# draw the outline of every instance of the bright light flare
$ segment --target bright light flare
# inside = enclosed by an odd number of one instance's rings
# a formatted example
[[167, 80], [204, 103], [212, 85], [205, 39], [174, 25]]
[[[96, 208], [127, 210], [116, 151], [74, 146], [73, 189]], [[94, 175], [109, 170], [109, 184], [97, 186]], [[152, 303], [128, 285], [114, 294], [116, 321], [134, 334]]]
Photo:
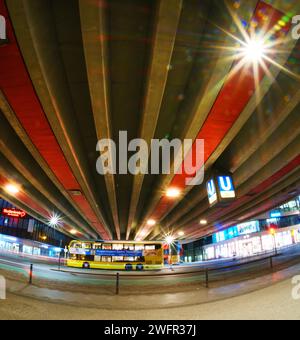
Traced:
[[254, 38], [254, 39], [250, 39], [250, 41], [245, 44], [246, 45], [241, 48], [241, 53], [243, 54], [245, 59], [250, 62], [259, 63], [261, 62], [268, 53], [268, 49], [264, 39]]
[[20, 190], [16, 185], [12, 184], [7, 184], [4, 189], [6, 192], [12, 195], [14, 195], [18, 193], [19, 193]]
[[169, 198], [178, 198], [180, 196], [181, 192], [179, 189], [175, 188], [169, 188], [166, 192], [166, 196]]
[[172, 235], [168, 235], [168, 237], [167, 235], [165, 240], [168, 245], [171, 245], [174, 241], [175, 240], [173, 236]]
[[150, 226], [155, 226], [156, 225], [156, 221], [152, 219], [150, 219], [147, 221], [147, 225]]
[[53, 213], [52, 216], [50, 216], [48, 223], [50, 226], [54, 228], [61, 225], [62, 224], [62, 220], [60, 216], [57, 214]]

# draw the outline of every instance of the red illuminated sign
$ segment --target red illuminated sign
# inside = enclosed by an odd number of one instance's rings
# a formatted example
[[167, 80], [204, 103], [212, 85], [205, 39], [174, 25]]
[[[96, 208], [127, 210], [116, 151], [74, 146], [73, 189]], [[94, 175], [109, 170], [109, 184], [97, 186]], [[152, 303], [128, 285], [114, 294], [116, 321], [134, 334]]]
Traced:
[[23, 210], [12, 209], [4, 208], [2, 211], [2, 215], [9, 217], [20, 218], [24, 218], [26, 216], [26, 212], [22, 211]]

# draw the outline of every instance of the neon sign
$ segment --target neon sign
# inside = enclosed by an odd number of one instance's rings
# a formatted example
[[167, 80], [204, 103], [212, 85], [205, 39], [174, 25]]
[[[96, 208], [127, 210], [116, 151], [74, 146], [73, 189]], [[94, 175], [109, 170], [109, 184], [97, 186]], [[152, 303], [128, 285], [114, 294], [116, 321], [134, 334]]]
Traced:
[[26, 212], [21, 210], [13, 209], [4, 208], [2, 211], [2, 215], [8, 217], [19, 218], [23, 218], [27, 216]]

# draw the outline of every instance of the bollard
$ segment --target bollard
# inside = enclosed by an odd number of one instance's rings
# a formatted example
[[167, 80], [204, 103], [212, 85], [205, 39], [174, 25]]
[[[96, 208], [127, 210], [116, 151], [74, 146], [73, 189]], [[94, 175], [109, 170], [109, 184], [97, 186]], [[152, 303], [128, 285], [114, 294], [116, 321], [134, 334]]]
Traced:
[[59, 255], [58, 269], [60, 272], [61, 268], [61, 252]]
[[119, 280], [120, 282], [119, 277], [119, 273], [117, 273], [116, 276], [116, 295], [119, 295]]
[[270, 266], [272, 270], [273, 268], [273, 258], [271, 255], [270, 260]]
[[33, 264], [31, 264], [30, 267], [29, 280], [29, 284], [32, 284], [33, 270]]
[[206, 288], [209, 288], [209, 277], [208, 268], [206, 268], [206, 273], [205, 271], [206, 277]]

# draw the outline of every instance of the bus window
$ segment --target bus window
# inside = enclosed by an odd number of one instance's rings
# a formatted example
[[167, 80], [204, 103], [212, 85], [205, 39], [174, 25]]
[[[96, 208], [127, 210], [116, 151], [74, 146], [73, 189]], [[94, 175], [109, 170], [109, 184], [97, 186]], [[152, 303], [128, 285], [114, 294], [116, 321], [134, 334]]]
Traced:
[[113, 244], [113, 250], [123, 250], [124, 249], [124, 245], [122, 244]]
[[112, 262], [123, 262], [124, 258], [123, 256], [113, 256], [112, 258]]
[[90, 255], [78, 255], [80, 261], [94, 261], [94, 256]]
[[127, 262], [135, 262], [135, 257], [124, 257], [124, 261]]
[[112, 257], [110, 256], [102, 256], [102, 262], [112, 262]]
[[145, 245], [145, 250], [155, 250], [156, 249], [155, 245]]
[[134, 244], [125, 244], [124, 247], [124, 249], [129, 250], [134, 250], [135, 248]]
[[99, 250], [100, 249], [101, 251], [102, 247], [102, 244], [95, 244], [94, 247], [94, 249]]
[[144, 250], [144, 245], [135, 245], [135, 250]]
[[102, 249], [105, 250], [111, 250], [112, 249], [112, 245], [110, 244], [103, 244]]
[[91, 249], [91, 244], [89, 243], [82, 243], [82, 248], [85, 249]]

